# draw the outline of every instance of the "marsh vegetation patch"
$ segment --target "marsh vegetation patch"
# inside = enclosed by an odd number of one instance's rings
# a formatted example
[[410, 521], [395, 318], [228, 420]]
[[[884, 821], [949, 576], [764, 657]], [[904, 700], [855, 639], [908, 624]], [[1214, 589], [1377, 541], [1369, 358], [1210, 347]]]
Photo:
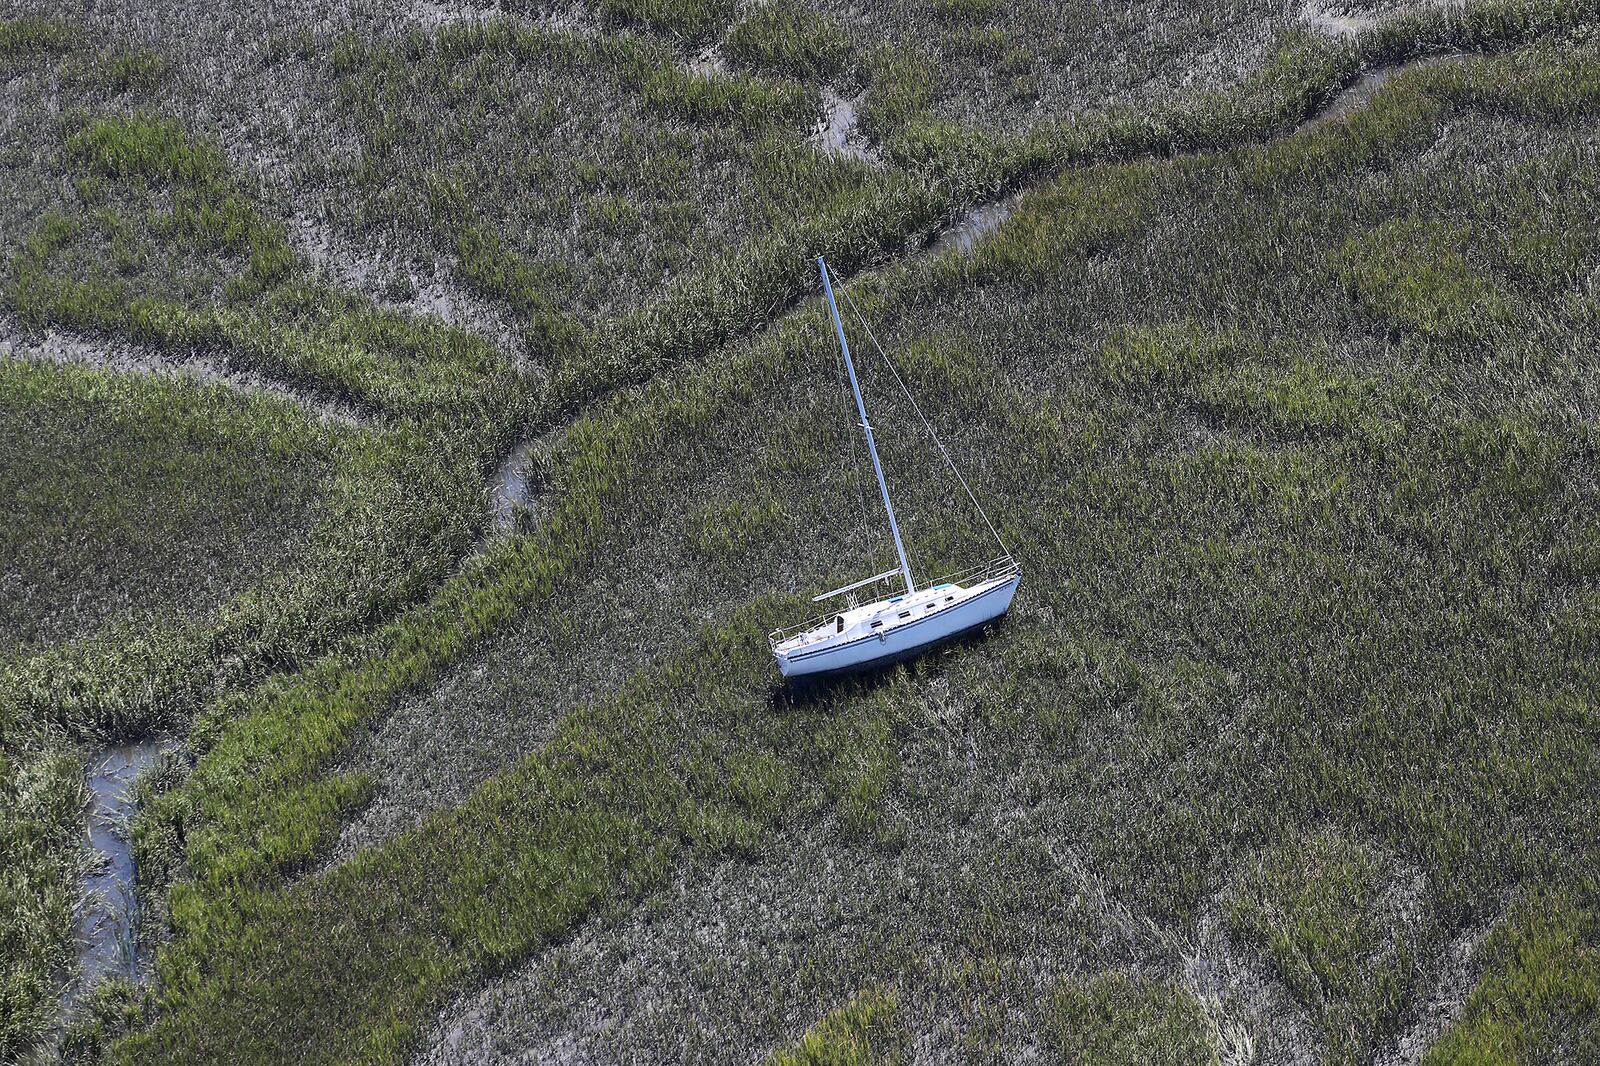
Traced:
[[0, 594], [1, 638], [15, 650], [86, 635], [106, 624], [204, 612], [284, 560], [309, 527], [329, 474], [327, 452], [296, 440], [281, 401], [246, 401], [227, 389], [45, 366], [10, 358], [0, 364], [0, 487], [13, 510], [4, 532], [6, 571]]
[[573, 325], [631, 307], [699, 260], [726, 253], [781, 218], [808, 216], [861, 182], [851, 171], [811, 151], [804, 138], [820, 108], [814, 92], [798, 82], [683, 67], [671, 50], [636, 36], [604, 37], [494, 22], [444, 30], [431, 38], [379, 43], [341, 42], [333, 60], [341, 99], [364, 134], [361, 162], [342, 179], [362, 198], [339, 214], [396, 238], [422, 239], [416, 250], [450, 249], [464, 281], [514, 310], [536, 348], [561, 343]]

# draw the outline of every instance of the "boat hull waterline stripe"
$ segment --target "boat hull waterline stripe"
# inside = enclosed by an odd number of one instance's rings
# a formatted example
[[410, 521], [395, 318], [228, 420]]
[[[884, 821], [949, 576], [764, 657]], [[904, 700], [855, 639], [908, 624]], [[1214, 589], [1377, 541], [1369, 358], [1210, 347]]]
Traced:
[[[884, 630], [882, 635], [886, 638], [906, 632], [926, 622], [938, 620], [951, 612], [970, 605], [1015, 582], [1017, 578], [1012, 578], [1004, 584], [996, 586], [961, 602], [905, 624]], [[786, 656], [791, 661], [798, 661], [812, 656], [826, 654], [847, 649], [868, 641], [881, 639], [878, 633], [870, 633], [861, 637], [839, 644]]]
[[[786, 676], [860, 669], [885, 661], [912, 655], [939, 642], [981, 626], [1005, 613], [1020, 582], [1020, 575], [1014, 575], [967, 599], [905, 624], [862, 636], [844, 643], [777, 656], [780, 671]], [[865, 658], [859, 657], [876, 642], [888, 649], [882, 654]]]

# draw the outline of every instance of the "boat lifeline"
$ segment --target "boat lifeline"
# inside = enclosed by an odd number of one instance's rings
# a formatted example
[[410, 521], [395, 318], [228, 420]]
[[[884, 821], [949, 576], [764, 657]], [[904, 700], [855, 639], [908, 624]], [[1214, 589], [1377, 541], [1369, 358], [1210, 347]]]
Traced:
[[1006, 612], [1020, 583], [1020, 571], [924, 416], [923, 424], [1000, 546], [1000, 554], [992, 561], [918, 588], [906, 554], [825, 261], [818, 259], [825, 293], [899, 561], [901, 566], [815, 597], [814, 603], [854, 594], [857, 590], [899, 576], [905, 592], [858, 607], [850, 600], [846, 610], [773, 632], [769, 637], [777, 665], [785, 677], [834, 673], [872, 668], [913, 656], [933, 645], [986, 624]]

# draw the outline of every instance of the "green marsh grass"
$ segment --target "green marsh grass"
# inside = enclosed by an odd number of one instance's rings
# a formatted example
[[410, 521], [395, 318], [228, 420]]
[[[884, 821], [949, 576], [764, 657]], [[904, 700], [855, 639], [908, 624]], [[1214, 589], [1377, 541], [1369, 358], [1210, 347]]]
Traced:
[[[896, 267], [850, 287], [892, 352], [912, 351], [907, 369], [1029, 573], [1025, 609], [989, 641], [806, 702], [784, 702], [759, 635], [802, 603], [757, 594], [853, 574], [867, 534], [828, 520], [814, 473], [790, 455], [794, 413], [837, 403], [824, 321], [812, 306], [712, 363], [619, 397], [586, 419], [557, 454], [551, 515], [372, 640], [218, 711], [212, 745], [187, 783], [151, 807], [148, 846], [179, 861], [153, 1025], [117, 1050], [126, 1059], [156, 1054], [400, 1058], [448, 990], [499, 975], [600, 908], [649, 894], [683, 850], [751, 857], [820, 822], [888, 864], [905, 861], [903, 810], [938, 827], [959, 825], [972, 808], [919, 805], [913, 783], [950, 775], [965, 744], [986, 743], [970, 804], [1011, 802], [1003, 786], [1026, 787], [1025, 817], [1059, 850], [1019, 866], [1021, 899], [1064, 875], [1053, 854], [1069, 853], [1108, 903], [1073, 914], [1102, 969], [1177, 973], [1176, 948], [1230, 899], [1244, 900], [1229, 928], [1334, 1057], [1397, 1040], [1452, 939], [1521, 891], [1586, 864], [1595, 750], [1582, 725], [1594, 672], [1591, 575], [1570, 549], [1596, 509], [1592, 432], [1579, 412], [1594, 390], [1581, 343], [1535, 353], [1526, 339], [1592, 329], [1577, 298], [1549, 299], [1551, 280], [1520, 274], [1498, 236], [1542, 227], [1555, 190], [1571, 188], [1591, 103], [1575, 96], [1531, 121], [1481, 100], [1501, 62], [1581, 79], [1596, 59], [1582, 40], [1395, 78], [1374, 106], [1373, 123], [1407, 112], [1451, 151], [1363, 155], [1360, 165], [1294, 170], [1310, 152], [1360, 151], [1361, 116], [1271, 145], [1161, 164], [1106, 165], [1062, 183], [1137, 200], [1114, 231], [1048, 223], [1071, 194], [1029, 196], [980, 256]], [[508, 625], [563, 597], [595, 562], [651, 616], [680, 623], [672, 649], [563, 719], [551, 743], [403, 835], [295, 883], [376, 783], [327, 772], [363, 721], [498, 644]], [[1486, 332], [1394, 327], [1340, 279], [1353, 257], [1387, 252], [1352, 240], [1404, 218], [1452, 218], [1469, 202], [1512, 219], [1466, 267], [1508, 298], [1509, 327]], [[927, 516], [949, 492], [887, 431], [883, 451], [904, 503], [912, 552], [934, 570], [982, 547], [978, 536]], [[730, 533], [752, 518], [766, 546], [700, 575], [710, 556], [691, 548], [721, 516]], [[972, 918], [959, 937], [977, 953], [1016, 951], [1011, 924]], [[1002, 964], [993, 983], [971, 985], [974, 1020], [1015, 1001]], [[1422, 926], [1393, 925], [1396, 885], [1415, 885], [1428, 906]], [[1326, 880], [1354, 919], [1306, 904]], [[897, 975], [841, 969], [842, 994]], [[710, 624], [673, 615], [687, 598], [723, 613]], [[681, 552], [698, 570], [664, 582], [660, 565]], [[961, 693], [953, 718], [938, 717], [936, 691]], [[1363, 969], [1399, 975], [1373, 999]], [[1521, 196], [1530, 174], [1552, 197]], [[1027, 1039], [994, 1022], [992, 1040]], [[1269, 1020], [1247, 1016], [1264, 1044]]]
[[812, 81], [827, 82], [840, 78], [852, 64], [849, 39], [831, 19], [798, 7], [774, 3], [762, 3], [746, 9], [728, 31], [724, 46], [733, 61], [757, 69], [775, 71]]
[[[68, 164], [108, 179], [108, 210], [48, 216], [10, 264], [7, 298], [24, 322], [89, 332], [114, 347], [120, 337], [160, 349], [218, 351], [226, 362], [349, 403], [373, 419], [371, 429], [343, 435], [334, 462], [334, 500], [314, 535], [319, 564], [287, 568], [206, 623], [210, 633], [187, 654], [165, 637], [99, 642], [90, 651], [27, 666], [11, 701], [24, 706], [60, 701], [49, 716], [71, 721], [81, 707], [105, 706], [83, 721], [105, 723], [123, 712], [109, 710], [152, 682], [136, 665], [142, 660], [164, 678], [140, 699], [134, 720], [194, 678], [178, 679], [197, 665], [185, 659], [208, 645], [215, 660], [236, 659], [247, 673], [296, 661], [301, 653], [417, 594], [429, 574], [459, 558], [481, 522], [479, 480], [511, 437], [525, 401], [524, 386], [503, 357], [475, 337], [429, 322], [412, 321], [297, 278], [281, 225], [268, 221], [228, 168], [218, 147], [157, 116], [77, 119], [66, 134]], [[151, 266], [131, 274], [109, 268], [101, 251], [126, 223]], [[68, 680], [99, 673], [115, 679], [66, 698]], [[175, 263], [205, 280], [173, 288]], [[170, 191], [172, 210], [145, 211]]]
[[82, 832], [79, 819], [87, 797], [80, 761], [70, 752], [59, 750], [21, 754], [0, 749], [0, 796], [5, 800], [5, 818], [0, 824], [0, 953], [0, 1055], [16, 1062], [33, 1051], [54, 1019], [54, 976], [61, 962], [63, 930], [71, 929], [77, 905], [78, 857], [76, 851]]
[[[869, 108], [876, 112], [873, 127], [881, 132], [912, 113], [989, 132], [1027, 128], [1117, 104], [1133, 108], [1160, 104], [1190, 85], [1222, 89], [1234, 78], [1234, 71], [1259, 67], [1270, 35], [1291, 25], [1282, 8], [1267, 4], [1194, 4], [1179, 12], [1143, 2], [1115, 7], [1034, 3], [931, 3], [920, 0], [894, 0], [863, 11], [833, 0], [808, 0], [796, 8], [807, 17], [828, 19], [845, 28], [857, 53], [868, 58]], [[1224, 61], [1213, 65], [1196, 61], [1207, 51]]]
[[414, 435], [372, 433], [317, 421], [281, 397], [241, 397], [226, 388], [9, 359], [0, 364], [0, 387], [12, 441], [0, 474], [16, 517], [6, 536], [6, 661], [0, 664], [0, 785], [13, 797], [4, 825], [7, 911], [24, 925], [4, 936], [5, 1046], [18, 1054], [50, 1029], [62, 956], [70, 949], [82, 857], [82, 746], [106, 738], [182, 729], [208, 695], [292, 664], [417, 594], [468, 544], [481, 495]]
[[[1513, 0], [1471, 6], [1453, 14], [1405, 21], [1347, 44], [1296, 31], [1283, 34], [1265, 66], [1236, 85], [1144, 109], [1113, 107], [1015, 134], [986, 135], [981, 130], [930, 116], [921, 67], [906, 53], [889, 50], [878, 55], [888, 72], [871, 84], [861, 122], [904, 172], [878, 177], [871, 190], [840, 197], [798, 226], [755, 238], [668, 286], [667, 291], [608, 323], [592, 345], [578, 348], [557, 369], [551, 393], [551, 416], [574, 413], [596, 396], [640, 381], [757, 327], [809, 289], [806, 263], [820, 253], [848, 273], [884, 262], [890, 252], [979, 200], [1052, 172], [1111, 160], [1221, 149], [1283, 133], [1310, 114], [1366, 65], [1454, 48], [1502, 49], [1578, 22], [1589, 10], [1581, 4], [1555, 11]], [[1114, 230], [1137, 205], [1112, 197], [1082, 205], [1071, 192], [1061, 194], [1062, 222]], [[1260, 154], [1249, 166], [1297, 169], [1308, 150], [1350, 155], [1338, 136], [1294, 139], [1292, 150]], [[1546, 98], [1559, 107], [1549, 80], [1539, 86], [1535, 63], [1530, 88], [1515, 96], [1537, 109]], [[1364, 143], [1398, 136], [1364, 113], [1356, 127]], [[1138, 181], [1138, 173], [1112, 170], [1087, 180]], [[1411, 132], [1428, 118], [1413, 108], [1404, 113]]]
[[613, 27], [639, 26], [680, 38], [700, 40], [712, 35], [730, 20], [734, 12], [733, 0], [601, 0], [597, 6], [602, 21]]
[[5, 940], [6, 1056], [26, 1050], [50, 1031], [57, 978], [73, 932], [71, 902], [83, 858], [76, 808], [53, 770], [81, 746], [101, 739], [185, 729], [198, 708], [234, 686], [250, 686], [384, 620], [432, 586], [470, 549], [483, 524], [483, 480], [521, 421], [526, 387], [504, 357], [467, 333], [377, 310], [368, 302], [306, 283], [284, 236], [214, 143], [153, 112], [66, 115], [58, 158], [77, 195], [41, 220], [6, 263], [5, 302], [25, 327], [69, 330], [115, 368], [125, 343], [144, 345], [182, 360], [189, 352], [216, 353], [220, 362], [352, 407], [365, 424], [326, 423], [283, 397], [243, 397], [225, 387], [8, 358], [0, 368], [7, 416], [7, 498], [20, 509], [5, 552], [6, 650], [0, 662], [0, 750], [5, 751], [5, 787], [20, 795], [7, 891], [33, 932]]
[[1417, 979], [1416, 943], [1423, 938], [1425, 915], [1407, 915], [1405, 907], [1422, 907], [1422, 901], [1403, 899], [1404, 879], [1395, 877], [1370, 850], [1327, 831], [1290, 846], [1275, 848], [1245, 873], [1227, 915], [1237, 939], [1264, 952], [1277, 975], [1311, 1011], [1314, 1022], [1324, 1033], [1329, 1061], [1366, 1061], [1378, 1051], [1372, 1034], [1395, 1030], [1397, 1016], [1415, 993]]
[[98, 57], [86, 69], [83, 76], [97, 83], [112, 93], [148, 92], [162, 85], [173, 75], [174, 64], [169, 57], [161, 53], [144, 49], [118, 50]]
[[903, 1061], [899, 1046], [904, 1037], [896, 1031], [896, 997], [892, 991], [873, 989], [854, 996], [846, 1003], [819, 1019], [794, 1046], [776, 1053], [767, 1060], [769, 1066], [885, 1066]]
[[1518, 903], [1478, 951], [1484, 974], [1465, 1004], [1461, 1021], [1423, 1057], [1424, 1066], [1448, 1066], [1476, 1062], [1584, 1061], [1600, 1053], [1600, 1034], [1595, 1021], [1600, 1012], [1600, 930], [1595, 909], [1594, 883], [1590, 880], [1581, 886], [1537, 892]]
[[37, 57], [63, 54], [72, 50], [79, 40], [79, 33], [67, 22], [37, 17], [0, 20], [0, 61], [10, 71]]
[[329, 480], [337, 433], [310, 424], [282, 400], [247, 400], [220, 386], [204, 388], [103, 371], [8, 360], [0, 365], [0, 400], [4, 464], [0, 485], [14, 512], [3, 534], [7, 564], [0, 637], [9, 647], [35, 650], [91, 632], [115, 618], [127, 623], [214, 607], [251, 577], [287, 561], [274, 554], [302, 538]]
[[[604, 907], [647, 898], [683, 853], [749, 859], [818, 824], [893, 870], [918, 819], [947, 830], [1019, 789], [1037, 823], [1113, 902], [1074, 915], [1069, 935], [1100, 946], [1096, 966], [1142, 972], [1174, 966], [1171, 950], [1244, 874], [1240, 862], [1338, 823], [1393, 872], [1422, 882], [1436, 912], [1416, 964], [1427, 971], [1452, 933], [1582, 857], [1585, 678], [1592, 679], [1592, 566], [1575, 546], [1592, 527], [1594, 437], [1583, 419], [1592, 315], [1574, 284], [1594, 266], [1584, 240], [1561, 241], [1592, 204], [1576, 130], [1593, 115], [1592, 45], [1584, 39], [1400, 78], [1357, 117], [1262, 148], [1235, 148], [1290, 127], [1367, 62], [1460, 45], [1504, 48], [1586, 16], [1586, 6], [1497, 3], [1410, 21], [1341, 46], [1294, 34], [1238, 92], [998, 136], [951, 120], [961, 105], [887, 52], [874, 59], [889, 167], [879, 175], [809, 150], [816, 87], [797, 77], [703, 76], [651, 39], [489, 27], [296, 45], [279, 62], [330, 64], [363, 150], [339, 224], [363, 234], [412, 232], [530, 326], [537, 361], [556, 370], [543, 417], [582, 414], [552, 459], [552, 513], [445, 581], [475, 531], [474, 486], [534, 405], [501, 355], [454, 331], [378, 311], [303, 280], [284, 234], [204, 140], [151, 113], [72, 115], [63, 148], [80, 200], [40, 227], [9, 266], [8, 302], [28, 320], [175, 348], [218, 345], [245, 366], [354, 403], [382, 431], [355, 454], [388, 479], [323, 528], [389, 531], [321, 557], [338, 578], [248, 596], [199, 659], [111, 655], [71, 675], [68, 721], [139, 726], [166, 691], [206, 705], [194, 728], [195, 773], [149, 805], [139, 840], [147, 892], [166, 886], [174, 937], [140, 1031], [112, 1057], [400, 1059], [451, 991], [498, 976]], [[837, 524], [816, 476], [792, 444], [837, 400], [821, 362], [828, 329], [812, 307], [726, 352], [809, 291], [818, 250], [849, 270], [874, 264], [978, 197], [1080, 163], [1050, 192], [1031, 197], [979, 256], [892, 269], [852, 289], [906, 367], [1030, 568], [1029, 601], [992, 641], [795, 708], [776, 700], [761, 632], [803, 605], [759, 593], [853, 575], [870, 533]], [[384, 784], [363, 773], [329, 773], [394, 706], [477, 664], [513, 674], [527, 629], [561, 655], [575, 636], [527, 619], [602, 577], [624, 592], [625, 616], [671, 622], [674, 635], [654, 660], [634, 655], [559, 698], [552, 741], [399, 838], [317, 873], [340, 829]], [[1038, 846], [1018, 860], [1009, 924], [986, 912], [955, 932], [910, 926], [905, 943], [951, 935], [969, 952], [968, 1041], [1005, 1043], [1044, 1019], [1014, 1006], [1024, 901], [1062, 880], [1055, 853]], [[935, 516], [948, 489], [918, 471], [912, 441], [885, 439], [917, 557], [933, 569], [969, 558], [982, 539]], [[953, 48], [1003, 70], [1019, 106], [1044, 75], [977, 3], [935, 9]], [[1346, 981], [1296, 982], [1285, 963], [1278, 980], [1308, 1016], [1366, 1019], [1360, 1040], [1388, 1042], [1417, 1006], [1411, 990], [1372, 1014]], [[1440, 275], [1383, 241], [1414, 217], [1459, 247], [1461, 219], [1489, 220]], [[710, 7], [633, 5], [617, 18], [704, 40]], [[958, 768], [948, 752], [990, 744], [968, 801], [923, 788]], [[895, 975], [858, 961], [831, 974], [833, 1002]], [[529, 204], [522, 191], [571, 173], [579, 195]], [[1117, 159], [1206, 149], [1223, 156], [1122, 166]], [[59, 705], [53, 664], [24, 718]], [[1461, 320], [1486, 292], [1498, 301], [1485, 322]], [[1154, 933], [1120, 931], [1116, 914], [1138, 914]]]
[[1090, 1066], [1211, 1066], [1222, 1061], [1207, 1036], [1205, 1018], [1191, 995], [1183, 989], [1165, 983], [1112, 973], [1085, 980], [1067, 979], [1056, 989], [1051, 1007], [1051, 1031], [1062, 1060]]
[[[475, 337], [433, 322], [408, 320], [293, 275], [293, 258], [282, 225], [270, 220], [229, 171], [219, 147], [158, 116], [87, 118], [67, 136], [67, 161], [82, 173], [106, 179], [97, 195], [107, 202], [101, 209], [48, 215], [10, 263], [6, 297], [25, 323], [98, 331], [169, 349], [222, 349], [229, 360], [364, 408], [414, 422], [450, 417], [465, 426], [486, 420], [501, 429], [514, 421], [524, 387], [502, 356]], [[132, 269], [106, 270], [106, 244]], [[148, 208], [170, 195], [170, 210]]]

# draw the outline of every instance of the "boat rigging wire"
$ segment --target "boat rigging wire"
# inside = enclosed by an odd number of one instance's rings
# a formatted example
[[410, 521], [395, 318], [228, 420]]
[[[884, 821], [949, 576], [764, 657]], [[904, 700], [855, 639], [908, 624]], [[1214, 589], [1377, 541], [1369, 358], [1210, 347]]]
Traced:
[[842, 354], [836, 347], [834, 351], [837, 382], [841, 396], [842, 431], [841, 440], [845, 448], [846, 458], [846, 477], [856, 490], [859, 523], [857, 531], [864, 541], [870, 536], [870, 525], [866, 482], [854, 444], [849, 411], [851, 403], [848, 380], [846, 376]]
[[939, 450], [949, 468], [1006, 556], [1010, 556], [1010, 551], [987, 514], [979, 503], [942, 442], [893, 363], [887, 355], [847, 289], [840, 289], [856, 319], [866, 333], [921, 421], [924, 428]]

